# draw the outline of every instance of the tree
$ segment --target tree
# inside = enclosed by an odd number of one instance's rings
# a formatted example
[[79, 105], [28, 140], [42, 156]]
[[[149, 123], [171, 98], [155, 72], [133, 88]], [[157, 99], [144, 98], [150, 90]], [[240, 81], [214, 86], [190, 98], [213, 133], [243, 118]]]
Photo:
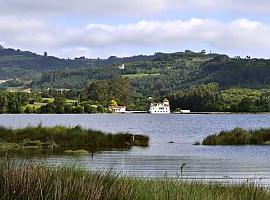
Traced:
[[117, 102], [115, 100], [111, 100], [110, 102], [110, 106], [118, 106]]
[[172, 110], [176, 110], [175, 109], [180, 107], [181, 108], [199, 112], [208, 111], [215, 111], [215, 107], [219, 98], [218, 85], [216, 84], [207, 84], [209, 85], [205, 85], [195, 86], [190, 88], [173, 94], [169, 96], [169, 98]]
[[54, 101], [55, 109], [55, 113], [60, 114], [64, 114], [65, 112], [65, 99], [61, 97], [57, 97], [57, 99], [56, 97]]
[[47, 105], [43, 106], [41, 106], [40, 111], [40, 113], [44, 114], [47, 113], [55, 113], [55, 105], [52, 103], [48, 103]]
[[82, 106], [78, 106], [74, 108], [73, 109], [73, 113], [77, 114], [81, 114], [84, 113], [84, 108]]
[[67, 114], [69, 114], [73, 113], [73, 109], [72, 105], [68, 104], [64, 106], [64, 112]]
[[111, 99], [113, 99], [121, 105], [126, 105], [129, 103], [130, 89], [130, 83], [128, 79], [126, 78], [116, 78], [118, 79], [104, 80], [92, 82], [88, 85], [86, 87], [86, 96], [87, 96], [89, 100], [96, 101], [100, 102], [103, 106], [107, 106]]
[[30, 113], [28, 114], [33, 113], [33, 107], [29, 106], [28, 105], [24, 111], [26, 113]]
[[110, 86], [108, 82], [108, 81], [103, 80], [101, 81], [92, 82], [87, 88], [86, 91], [87, 96], [90, 100], [102, 102], [101, 103], [106, 106], [108, 101], [110, 98], [109, 94], [110, 90]]
[[105, 112], [105, 108], [101, 105], [100, 104], [97, 108], [97, 111], [100, 113], [104, 113]]
[[256, 104], [258, 108], [259, 111], [262, 112], [270, 112], [270, 92], [265, 92], [261, 95], [260, 99], [257, 100]]
[[0, 113], [3, 114], [1, 113], [6, 113], [8, 109], [8, 101], [7, 96], [2, 93], [0, 93]]
[[84, 106], [84, 112], [87, 113], [92, 114], [93, 113], [97, 113], [97, 107], [87, 104]]
[[238, 111], [241, 112], [257, 112], [258, 110], [256, 106], [255, 101], [247, 97], [245, 97], [238, 105]]

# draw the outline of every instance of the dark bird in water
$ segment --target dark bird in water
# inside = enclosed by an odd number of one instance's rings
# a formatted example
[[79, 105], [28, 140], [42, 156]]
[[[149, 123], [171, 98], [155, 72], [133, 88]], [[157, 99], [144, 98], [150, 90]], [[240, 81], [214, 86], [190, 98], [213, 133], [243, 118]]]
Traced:
[[169, 144], [173, 144], [174, 142], [175, 141], [170, 141]]

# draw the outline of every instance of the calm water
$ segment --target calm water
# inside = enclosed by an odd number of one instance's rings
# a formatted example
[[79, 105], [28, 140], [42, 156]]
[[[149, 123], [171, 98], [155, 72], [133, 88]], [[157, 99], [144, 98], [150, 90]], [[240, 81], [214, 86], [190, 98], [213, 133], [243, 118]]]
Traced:
[[[113, 168], [122, 172], [122, 174], [143, 177], [161, 177], [166, 174], [171, 177], [177, 177], [177, 173], [180, 174], [180, 168], [183, 163], [187, 164], [183, 173], [184, 178], [208, 181], [223, 180], [235, 182], [248, 180], [259, 182], [260, 184], [270, 186], [270, 146], [218, 146], [214, 147], [196, 146], [192, 145], [196, 141], [200, 141], [210, 134], [225, 130], [241, 127], [249, 129], [254, 129], [264, 127], [270, 128], [270, 115], [172, 115], [128, 114], [126, 115], [99, 114], [97, 115], [0, 115], [0, 125], [8, 127], [24, 127], [28, 125], [37, 125], [41, 123], [45, 126], [61, 125], [70, 126], [82, 125], [82, 127], [96, 129], [111, 132], [116, 132], [127, 131], [133, 133], [150, 135], [150, 148], [133, 148], [128, 151], [119, 151], [103, 152], [95, 154], [93, 158], [91, 156], [73, 157], [63, 156], [59, 157], [53, 156], [41, 157], [36, 157], [29, 159], [32, 162], [39, 162], [53, 164], [76, 164], [85, 168], [95, 170], [101, 170]], [[176, 143], [168, 144], [172, 139]]]

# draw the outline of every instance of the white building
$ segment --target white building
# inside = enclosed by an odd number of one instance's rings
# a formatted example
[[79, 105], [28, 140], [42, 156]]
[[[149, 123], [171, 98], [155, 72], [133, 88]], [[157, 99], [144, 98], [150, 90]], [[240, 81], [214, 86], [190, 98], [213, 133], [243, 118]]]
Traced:
[[164, 99], [162, 103], [151, 103], [149, 112], [152, 114], [169, 114], [170, 112], [170, 107], [168, 99]]
[[117, 67], [120, 69], [123, 70], [125, 69], [125, 65], [123, 64]]
[[181, 110], [182, 115], [183, 114], [188, 114], [192, 112], [189, 110]]
[[110, 112], [115, 113], [126, 113], [126, 107], [124, 106], [111, 106], [108, 108]]

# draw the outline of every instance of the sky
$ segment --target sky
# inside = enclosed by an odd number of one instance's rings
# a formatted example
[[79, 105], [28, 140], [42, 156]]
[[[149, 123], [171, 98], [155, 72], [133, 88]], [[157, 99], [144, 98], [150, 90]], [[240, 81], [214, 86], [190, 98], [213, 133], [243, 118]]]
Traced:
[[106, 58], [113, 55], [120, 57], [145, 54], [149, 55], [158, 52], [177, 52], [187, 50], [200, 51], [204, 49], [208, 52], [213, 52], [225, 54], [232, 56], [270, 57], [270, 0], [168, 0], [45, 0], [0, 0], [0, 44], [5, 47], [31, 51], [41, 54], [45, 51], [50, 55], [66, 58], [85, 56], [89, 58]]

